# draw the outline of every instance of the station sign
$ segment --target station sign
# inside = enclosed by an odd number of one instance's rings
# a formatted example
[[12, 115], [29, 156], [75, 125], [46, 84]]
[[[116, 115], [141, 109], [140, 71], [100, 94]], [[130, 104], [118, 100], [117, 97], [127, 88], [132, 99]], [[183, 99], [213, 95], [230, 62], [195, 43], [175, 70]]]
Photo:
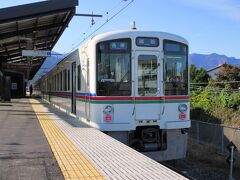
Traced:
[[22, 56], [26, 56], [37, 57], [47, 57], [51, 56], [51, 51], [41, 50], [22, 50]]

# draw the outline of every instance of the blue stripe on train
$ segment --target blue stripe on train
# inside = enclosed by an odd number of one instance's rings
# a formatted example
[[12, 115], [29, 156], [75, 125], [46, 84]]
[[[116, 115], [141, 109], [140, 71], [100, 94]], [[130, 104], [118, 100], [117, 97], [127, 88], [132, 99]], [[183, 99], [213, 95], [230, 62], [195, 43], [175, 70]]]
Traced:
[[[96, 96], [96, 93], [80, 93], [76, 92], [76, 96], [92, 96], [90, 97]], [[57, 94], [64, 94], [70, 96], [71, 96], [72, 93], [70, 92], [52, 92], [50, 93]]]
[[96, 96], [96, 93], [76, 93], [77, 96]]

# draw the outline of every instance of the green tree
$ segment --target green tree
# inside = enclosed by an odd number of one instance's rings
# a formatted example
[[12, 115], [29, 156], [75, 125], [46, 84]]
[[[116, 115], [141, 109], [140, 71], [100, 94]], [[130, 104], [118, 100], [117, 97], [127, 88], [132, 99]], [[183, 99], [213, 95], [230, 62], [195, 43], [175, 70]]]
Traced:
[[191, 64], [190, 69], [190, 82], [193, 83], [208, 83], [208, 81], [210, 77], [207, 72], [204, 68], [197, 69], [195, 65]]
[[195, 80], [196, 75], [197, 73], [197, 69], [195, 65], [193, 64], [191, 64], [190, 69], [190, 82], [192, 83], [196, 83]]
[[221, 69], [216, 75], [216, 81], [219, 82], [226, 82], [223, 87], [229, 86], [232, 89], [238, 89], [240, 87], [240, 83], [238, 82], [233, 83], [229, 83], [227, 82], [240, 81], [240, 68], [237, 67], [232, 65], [227, 64], [223, 64], [222, 68]]

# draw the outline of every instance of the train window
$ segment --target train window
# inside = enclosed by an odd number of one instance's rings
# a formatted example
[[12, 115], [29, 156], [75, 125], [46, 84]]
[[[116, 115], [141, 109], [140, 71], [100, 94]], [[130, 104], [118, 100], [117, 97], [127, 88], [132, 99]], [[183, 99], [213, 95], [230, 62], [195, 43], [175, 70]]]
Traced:
[[58, 75], [58, 91], [60, 91], [60, 72]]
[[118, 39], [117, 40], [102, 42], [97, 45], [97, 68], [96, 66], [97, 72], [97, 96], [131, 96], [131, 39]]
[[139, 55], [138, 60], [138, 94], [141, 96], [151, 96], [156, 95], [157, 91], [157, 56], [153, 55]]
[[62, 80], [63, 79], [62, 76], [62, 70], [60, 73], [60, 91], [64, 90], [63, 89], [62, 86], [63, 85]]
[[64, 91], [67, 91], [67, 76], [66, 78], [67, 74], [66, 68], [63, 72], [64, 79], [63, 77], [64, 81]]
[[67, 78], [68, 76], [68, 88], [67, 88], [69, 92], [70, 88], [70, 70], [68, 68], [67, 74], [68, 72]]
[[51, 85], [51, 90], [54, 91], [54, 76], [52, 76]]
[[57, 80], [58, 77], [56, 73], [55, 78], [56, 76], [55, 81], [55, 85], [56, 89], [54, 90], [58, 91]]
[[58, 75], [58, 91], [60, 91], [60, 72]]
[[137, 37], [136, 40], [136, 44], [137, 46], [148, 47], [158, 47], [159, 45], [159, 39], [154, 37]]
[[64, 70], [61, 72], [62, 76], [62, 91], [64, 91], [64, 82], [65, 84], [64, 79], [65, 81], [64, 76]]
[[51, 79], [51, 91], [54, 91], [54, 82], [53, 84], [54, 80], [54, 76], [52, 76]]
[[62, 72], [62, 91], [64, 91], [64, 83], [65, 85], [64, 79], [65, 81], [64, 76], [64, 69]]
[[60, 84], [60, 71], [58, 74], [58, 90], [59, 92], [61, 87]]
[[59, 91], [59, 74], [57, 74], [57, 91]]
[[63, 69], [62, 74], [62, 91], [65, 91], [65, 86], [64, 88], [65, 82], [65, 74]]
[[51, 91], [53, 91], [54, 86], [53, 81], [53, 77], [51, 77], [51, 85], [50, 83], [51, 87]]
[[55, 91], [57, 91], [57, 75], [55, 75], [55, 83], [54, 81], [55, 85]]
[[53, 91], [55, 91], [55, 75], [53, 75]]
[[77, 81], [77, 88], [79, 92], [81, 89], [81, 67], [79, 64], [77, 67], [78, 78]]
[[187, 45], [177, 42], [168, 40], [164, 40], [164, 69], [165, 95], [187, 95], [188, 93], [188, 54]]
[[62, 89], [60, 90], [64, 91], [64, 71], [61, 72], [62, 76], [62, 82], [61, 80], [62, 84]]

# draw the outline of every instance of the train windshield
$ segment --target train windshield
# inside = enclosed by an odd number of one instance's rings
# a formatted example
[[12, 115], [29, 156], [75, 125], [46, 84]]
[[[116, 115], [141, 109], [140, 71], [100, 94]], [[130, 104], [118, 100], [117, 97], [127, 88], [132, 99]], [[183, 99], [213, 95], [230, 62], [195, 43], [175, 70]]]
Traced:
[[188, 56], [188, 49], [187, 45], [180, 43], [168, 40], [164, 40], [164, 79], [165, 95], [187, 95], [188, 93], [188, 62], [187, 64]]
[[97, 45], [97, 96], [130, 96], [131, 94], [131, 39], [119, 39], [118, 40], [102, 42]]
[[157, 92], [157, 87], [158, 83], [157, 82], [157, 74], [158, 70], [157, 65], [157, 56], [155, 55], [139, 55], [138, 60], [138, 94], [141, 96], [155, 96]]

